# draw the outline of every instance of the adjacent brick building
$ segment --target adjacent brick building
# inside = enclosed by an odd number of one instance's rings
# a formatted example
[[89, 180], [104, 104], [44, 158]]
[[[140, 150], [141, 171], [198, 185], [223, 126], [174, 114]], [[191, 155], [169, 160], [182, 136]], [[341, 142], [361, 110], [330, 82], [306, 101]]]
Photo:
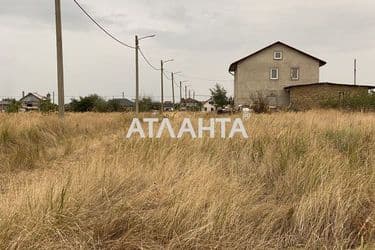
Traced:
[[325, 82], [319, 83], [314, 83], [299, 85], [291, 85], [284, 88], [289, 94], [290, 98], [290, 107], [297, 110], [304, 110], [321, 107], [322, 103], [328, 100], [338, 101], [342, 100], [346, 97], [350, 97], [367, 95], [369, 90], [374, 87], [362, 85], [345, 84], [341, 84]]

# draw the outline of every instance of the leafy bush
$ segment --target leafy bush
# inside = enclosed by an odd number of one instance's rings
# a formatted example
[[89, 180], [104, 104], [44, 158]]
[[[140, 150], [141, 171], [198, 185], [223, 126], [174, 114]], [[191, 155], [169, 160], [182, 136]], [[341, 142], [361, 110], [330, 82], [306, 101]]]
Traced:
[[16, 100], [12, 100], [9, 106], [7, 107], [6, 112], [9, 113], [15, 113], [19, 112], [20, 107], [21, 109], [21, 104], [17, 101]]
[[50, 100], [43, 100], [42, 102], [41, 100], [40, 106], [40, 110], [42, 113], [46, 113], [56, 111], [57, 109], [57, 105], [53, 104]]
[[81, 96], [79, 100], [75, 99], [72, 99], [70, 106], [70, 107], [73, 112], [90, 112], [94, 111], [99, 112], [103, 112], [107, 111], [107, 106], [106, 101], [102, 98], [95, 94], [86, 97], [82, 97]]
[[123, 111], [123, 108], [122, 108], [120, 103], [119, 100], [109, 100], [107, 103], [107, 111], [110, 112], [119, 112]]
[[144, 97], [140, 100], [139, 105], [139, 107], [141, 112], [147, 112], [151, 111], [153, 107], [153, 103], [151, 98], [149, 97]]

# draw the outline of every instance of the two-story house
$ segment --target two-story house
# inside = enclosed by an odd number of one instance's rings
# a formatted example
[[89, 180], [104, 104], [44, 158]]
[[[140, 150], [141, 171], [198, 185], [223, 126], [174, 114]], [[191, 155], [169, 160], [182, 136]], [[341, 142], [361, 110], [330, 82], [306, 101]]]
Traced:
[[295, 85], [313, 83], [319, 83], [319, 73], [320, 67], [326, 64], [326, 62], [318, 58], [279, 41], [270, 45], [235, 62], [230, 65], [229, 72], [234, 75], [234, 97], [235, 105], [240, 105], [251, 104], [255, 96], [261, 94], [267, 101], [270, 106], [284, 107], [290, 104], [289, 92], [286, 88], [291, 85]]
[[47, 96], [43, 96], [37, 93], [28, 93], [27, 95], [22, 97], [19, 101], [20, 102], [23, 109], [27, 111], [38, 110], [40, 109], [40, 106], [43, 101], [51, 100], [49, 99], [51, 98], [50, 94], [47, 94]]

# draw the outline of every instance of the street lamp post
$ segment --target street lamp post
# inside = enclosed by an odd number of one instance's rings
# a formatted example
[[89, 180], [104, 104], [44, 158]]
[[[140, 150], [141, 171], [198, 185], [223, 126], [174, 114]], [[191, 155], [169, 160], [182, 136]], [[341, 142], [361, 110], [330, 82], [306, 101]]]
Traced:
[[173, 107], [175, 106], [175, 98], [174, 83], [174, 76], [178, 74], [183, 73], [179, 71], [180, 72], [171, 72], [172, 89], [172, 93]]
[[170, 59], [168, 60], [164, 60], [166, 61], [161, 60], [161, 113], [163, 113], [164, 109], [164, 82], [163, 84], [164, 80], [164, 64], [168, 63], [169, 62], [174, 61], [174, 59]]
[[147, 38], [151, 38], [157, 36], [155, 35], [151, 35], [139, 38], [138, 37], [136, 34], [135, 39], [135, 51], [136, 69], [136, 98], [135, 102], [136, 110], [136, 114], [139, 114], [139, 41]]

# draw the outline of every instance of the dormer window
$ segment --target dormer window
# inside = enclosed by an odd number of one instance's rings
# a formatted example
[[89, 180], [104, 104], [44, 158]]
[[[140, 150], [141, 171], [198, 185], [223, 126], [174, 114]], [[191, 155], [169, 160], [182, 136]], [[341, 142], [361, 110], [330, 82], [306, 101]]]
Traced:
[[280, 51], [275, 51], [274, 54], [274, 60], [282, 60], [283, 58], [283, 53]]

